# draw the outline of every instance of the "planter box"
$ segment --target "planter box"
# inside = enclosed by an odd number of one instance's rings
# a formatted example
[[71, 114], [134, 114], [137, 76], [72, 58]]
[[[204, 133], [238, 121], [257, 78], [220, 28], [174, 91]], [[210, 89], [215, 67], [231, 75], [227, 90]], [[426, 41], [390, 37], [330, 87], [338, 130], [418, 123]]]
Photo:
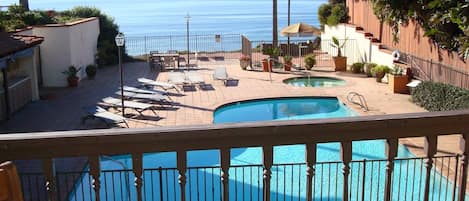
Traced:
[[346, 71], [347, 63], [347, 57], [333, 57], [334, 62], [335, 66], [335, 71]]
[[409, 90], [407, 86], [406, 86], [408, 83], [409, 82], [408, 77], [407, 75], [400, 75], [398, 76], [394, 75], [389, 75], [388, 78], [388, 84], [391, 90], [395, 93], [408, 94], [409, 92]]

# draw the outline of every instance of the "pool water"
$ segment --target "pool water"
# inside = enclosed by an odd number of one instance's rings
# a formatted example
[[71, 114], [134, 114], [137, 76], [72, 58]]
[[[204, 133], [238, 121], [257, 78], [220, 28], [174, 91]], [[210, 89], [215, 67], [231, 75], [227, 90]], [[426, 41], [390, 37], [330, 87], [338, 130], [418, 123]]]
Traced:
[[342, 86], [346, 84], [347, 83], [343, 80], [337, 78], [327, 77], [322, 77], [313, 76], [309, 77], [302, 77], [290, 78], [283, 81], [286, 84], [299, 87], [331, 87]]
[[[248, 101], [224, 105], [214, 112], [214, 124], [253, 121], [284, 120], [291, 119], [309, 119], [356, 116], [357, 114], [349, 109], [335, 98], [281, 98]], [[362, 200], [362, 191], [365, 196], [363, 200], [384, 200], [385, 159], [384, 140], [379, 140], [353, 142], [352, 160], [375, 160], [371, 162], [355, 162], [351, 164], [349, 200]], [[305, 145], [291, 145], [274, 147], [274, 165], [272, 169], [271, 200], [282, 201], [306, 200], [306, 186]], [[262, 191], [263, 185], [262, 176], [262, 149], [257, 147], [231, 149], [231, 167], [229, 173], [230, 181], [230, 200], [240, 201], [249, 200], [262, 200]], [[220, 163], [218, 150], [204, 150], [202, 151], [188, 151], [187, 156], [189, 170], [185, 173], [187, 177], [186, 192], [187, 200], [194, 201], [204, 200], [211, 201], [221, 201]], [[164, 153], [149, 153], [144, 155], [144, 181], [143, 194], [146, 201], [154, 200], [175, 201], [180, 200], [179, 193], [178, 174], [176, 168], [176, 155], [173, 151]], [[318, 163], [315, 167], [314, 187], [314, 199], [322, 199], [343, 200], [342, 189], [343, 180], [339, 152], [340, 148], [339, 143], [322, 143], [317, 145], [317, 159]], [[102, 170], [106, 170], [101, 176], [101, 200], [119, 200], [126, 201], [135, 200], [136, 194], [133, 184], [133, 175], [131, 171], [123, 172], [114, 172], [114, 170], [131, 169], [132, 163], [130, 156], [116, 156], [111, 159], [102, 158]], [[393, 200], [423, 200], [424, 160], [416, 159], [407, 161], [397, 161], [394, 168]], [[449, 200], [452, 195], [453, 184], [434, 170], [432, 174], [433, 179], [431, 185], [438, 187], [432, 189], [431, 200]], [[76, 190], [69, 196], [69, 200], [86, 200], [88, 195], [91, 201], [92, 190], [86, 188], [90, 182], [89, 175], [83, 177], [76, 185]], [[398, 158], [407, 158], [416, 157], [403, 146], [399, 146]], [[157, 171], [158, 166], [165, 169], [161, 171]], [[129, 189], [122, 186], [131, 186]], [[84, 191], [89, 193], [80, 194]]]

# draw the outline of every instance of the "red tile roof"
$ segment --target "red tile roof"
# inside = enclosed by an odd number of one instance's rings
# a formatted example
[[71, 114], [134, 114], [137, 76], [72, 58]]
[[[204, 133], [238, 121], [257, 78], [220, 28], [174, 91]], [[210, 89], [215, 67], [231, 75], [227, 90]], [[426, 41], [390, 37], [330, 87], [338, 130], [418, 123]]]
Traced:
[[20, 51], [37, 45], [43, 42], [44, 38], [42, 37], [33, 36], [19, 35], [12, 35], [8, 33], [4, 32], [0, 32], [0, 58], [11, 54]]

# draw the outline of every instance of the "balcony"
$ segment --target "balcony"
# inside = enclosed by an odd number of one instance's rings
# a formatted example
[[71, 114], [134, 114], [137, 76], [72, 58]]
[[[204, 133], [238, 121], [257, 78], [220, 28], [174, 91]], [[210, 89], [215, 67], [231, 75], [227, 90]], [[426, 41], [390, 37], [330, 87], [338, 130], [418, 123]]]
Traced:
[[[0, 161], [40, 159], [43, 172], [21, 173], [24, 200], [97, 200], [147, 201], [152, 200], [170, 201], [175, 200], [187, 201], [214, 200], [261, 200], [266, 201], [323, 200], [465, 200], [468, 162], [469, 114], [468, 110], [460, 111], [373, 116], [317, 120], [285, 121], [180, 127], [165, 127], [146, 129], [117, 129], [15, 134], [0, 135]], [[372, 152], [383, 151], [384, 159], [353, 160], [353, 143], [365, 140], [384, 140], [383, 150], [368, 150]], [[275, 147], [283, 145], [304, 145], [304, 159], [291, 163], [274, 163]], [[247, 147], [260, 147], [262, 157], [260, 164], [242, 165], [231, 163], [232, 149]], [[422, 157], [398, 157], [399, 138], [422, 137], [425, 143]], [[218, 164], [195, 167], [188, 165], [188, 153], [195, 150], [217, 150]], [[175, 167], [145, 167], [144, 154], [155, 152], [175, 152]], [[83, 171], [55, 172], [55, 159], [64, 157], [85, 157], [89, 160]], [[441, 154], [437, 151], [438, 137], [445, 135], [460, 135], [460, 139], [461, 154]], [[340, 161], [318, 161], [318, 145], [333, 142], [339, 144]], [[131, 154], [131, 167], [124, 164], [119, 168], [111, 170], [102, 170], [101, 161], [105, 156]], [[198, 160], [212, 160], [203, 157]]]

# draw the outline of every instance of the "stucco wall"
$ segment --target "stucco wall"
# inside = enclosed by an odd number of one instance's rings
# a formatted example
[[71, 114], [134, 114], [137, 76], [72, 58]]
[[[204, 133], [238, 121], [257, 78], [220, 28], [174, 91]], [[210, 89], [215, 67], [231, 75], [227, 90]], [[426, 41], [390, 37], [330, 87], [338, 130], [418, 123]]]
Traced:
[[85, 69], [84, 67], [89, 64], [94, 64], [95, 60], [95, 55], [97, 51], [97, 42], [99, 34], [99, 20], [96, 18], [91, 18], [68, 24], [60, 25], [55, 25], [37, 26], [32, 29], [32, 35], [44, 37], [44, 42], [40, 45], [41, 49], [41, 53], [43, 86], [50, 87], [62, 87], [67, 86], [66, 76], [62, 72], [66, 70], [71, 65], [82, 68], [79, 74], [80, 79], [86, 76]]
[[[386, 65], [392, 68], [393, 64], [393, 59], [392, 55], [388, 52], [379, 49], [378, 45], [372, 43], [369, 39], [365, 37], [364, 33], [357, 32], [353, 26], [349, 26], [344, 24], [341, 24], [333, 27], [325, 25], [324, 31], [321, 35], [321, 39], [324, 41], [330, 41], [334, 35], [337, 39], [348, 39], [347, 43], [342, 51], [343, 54], [348, 57], [347, 61], [349, 65], [356, 62], [369, 62], [376, 63], [380, 65]], [[332, 49], [322, 44], [323, 51], [330, 51]], [[333, 55], [337, 55], [335, 49], [334, 52], [328, 52]]]

